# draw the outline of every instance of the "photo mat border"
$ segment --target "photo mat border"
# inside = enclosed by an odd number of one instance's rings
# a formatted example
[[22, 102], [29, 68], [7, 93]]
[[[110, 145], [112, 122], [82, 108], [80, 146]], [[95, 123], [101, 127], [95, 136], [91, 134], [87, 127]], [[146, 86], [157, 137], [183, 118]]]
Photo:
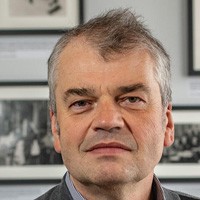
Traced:
[[[197, 61], [195, 60], [200, 59], [200, 56], [198, 59], [196, 55], [197, 55], [197, 51], [199, 56], [200, 54], [200, 49], [196, 49], [194, 44], [195, 44], [196, 41], [195, 40], [194, 34], [199, 34], [194, 31], [197, 30], [200, 23], [200, 20], [198, 24], [195, 20], [195, 19], [194, 5], [196, 5], [198, 0], [188, 0], [188, 44], [189, 48], [188, 53], [189, 57], [188, 62], [189, 67], [188, 68], [188, 72], [190, 76], [199, 76], [200, 74], [200, 66], [194, 66]], [[195, 8], [197, 10], [199, 10], [200, 8]], [[200, 32], [199, 33], [200, 35]], [[200, 61], [199, 62], [200, 64]]]
[[[158, 177], [159, 178], [163, 180], [175, 180], [173, 181], [184, 180], [199, 181], [200, 179], [200, 163], [172, 163], [161, 163], [157, 165], [155, 169], [155, 173]], [[197, 105], [193, 106], [182, 106], [174, 105], [173, 108], [173, 117], [176, 125], [177, 124], [200, 124], [200, 106]]]
[[[84, 21], [84, 0], [72, 0], [74, 1], [70, 1], [70, 5], [73, 5], [70, 7], [75, 7], [76, 9], [73, 13], [73, 17], [71, 23], [66, 23], [63, 18], [62, 21], [63, 25], [59, 27], [55, 26], [46, 26], [45, 20], [44, 20], [40, 20], [44, 22], [38, 27], [27, 27], [22, 25], [18, 27], [4, 27], [1, 21], [0, 21], [0, 35], [41, 35], [46, 34], [44, 35], [53, 34], [62, 34], [68, 30], [79, 24], [82, 24]], [[0, 6], [2, 4], [3, 5], [7, 5], [5, 2], [8, 0], [3, 0], [0, 2]], [[1, 6], [2, 8], [0, 8], [0, 12], [1, 14], [1, 10], [5, 10], [5, 8], [3, 8], [3, 6]], [[54, 23], [50, 23], [52, 24], [56, 24], [56, 20], [55, 18]], [[4, 17], [5, 17], [5, 19], [1, 20], [6, 20], [5, 16], [0, 16], [1, 18]], [[33, 17], [29, 19], [31, 20], [36, 19]], [[7, 16], [7, 20], [10, 20], [9, 19]], [[52, 22], [52, 18], [48, 19], [51, 20]], [[47, 19], [46, 19], [47, 22], [49, 20]], [[21, 20], [22, 22], [24, 21], [22, 20]], [[43, 28], [42, 26], [43, 24]]]

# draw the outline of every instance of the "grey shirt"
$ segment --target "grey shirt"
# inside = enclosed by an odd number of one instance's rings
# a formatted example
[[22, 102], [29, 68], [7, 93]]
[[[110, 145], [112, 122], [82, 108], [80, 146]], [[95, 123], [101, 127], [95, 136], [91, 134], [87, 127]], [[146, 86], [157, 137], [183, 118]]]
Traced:
[[70, 192], [73, 199], [78, 200], [85, 200], [82, 196], [76, 189], [73, 183], [70, 178], [69, 172], [67, 172], [65, 177], [65, 181], [68, 188]]

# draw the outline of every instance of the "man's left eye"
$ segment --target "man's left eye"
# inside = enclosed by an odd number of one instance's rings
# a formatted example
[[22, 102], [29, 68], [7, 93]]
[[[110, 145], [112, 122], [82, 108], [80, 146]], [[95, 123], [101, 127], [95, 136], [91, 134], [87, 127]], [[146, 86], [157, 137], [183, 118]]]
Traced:
[[134, 103], [142, 101], [142, 99], [138, 97], [127, 97], [126, 99], [125, 97], [125, 101], [127, 101], [131, 103]]
[[120, 102], [119, 102], [122, 107], [133, 109], [139, 109], [143, 108], [144, 104], [145, 106], [145, 102], [142, 98], [135, 96], [128, 96], [130, 97], [125, 97], [120, 100]]

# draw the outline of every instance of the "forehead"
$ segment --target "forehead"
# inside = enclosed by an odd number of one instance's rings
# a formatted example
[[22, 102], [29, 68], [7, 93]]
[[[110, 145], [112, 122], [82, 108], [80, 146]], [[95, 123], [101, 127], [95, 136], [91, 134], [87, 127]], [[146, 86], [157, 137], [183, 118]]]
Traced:
[[113, 54], [110, 60], [106, 60], [99, 54], [98, 49], [93, 47], [86, 41], [82, 39], [77, 39], [70, 42], [60, 55], [59, 61], [58, 72], [58, 82], [63, 82], [64, 80], [67, 85], [71, 85], [71, 83], [82, 84], [90, 83], [90, 82], [94, 84], [98, 82], [102, 84], [120, 83], [129, 84], [130, 81], [137, 81], [141, 80], [146, 81], [151, 79], [151, 82], [154, 78], [154, 62], [147, 50], [143, 49], [135, 49], [131, 51], [124, 53], [118, 54]]

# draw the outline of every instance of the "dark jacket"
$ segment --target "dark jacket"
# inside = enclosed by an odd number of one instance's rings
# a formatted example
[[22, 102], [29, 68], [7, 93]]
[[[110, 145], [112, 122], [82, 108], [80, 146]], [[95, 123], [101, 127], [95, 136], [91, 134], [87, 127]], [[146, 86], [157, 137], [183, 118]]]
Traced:
[[[63, 178], [60, 184], [51, 189], [47, 192], [41, 196], [34, 200], [75, 200], [77, 199], [73, 199], [65, 182], [65, 179]], [[200, 198], [194, 197], [190, 195], [185, 194], [180, 192], [173, 191], [165, 188], [163, 188], [164, 196], [165, 196], [165, 200], [200, 200]]]

